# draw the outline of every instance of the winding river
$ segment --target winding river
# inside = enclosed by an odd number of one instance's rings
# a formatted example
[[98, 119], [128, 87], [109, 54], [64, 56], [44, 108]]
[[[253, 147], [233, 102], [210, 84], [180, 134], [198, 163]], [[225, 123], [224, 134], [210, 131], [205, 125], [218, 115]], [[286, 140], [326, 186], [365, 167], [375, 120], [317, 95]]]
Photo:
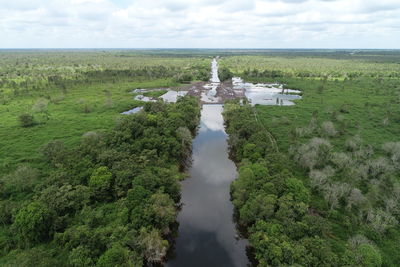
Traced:
[[[246, 252], [247, 240], [239, 238], [233, 218], [233, 206], [230, 200], [230, 185], [237, 175], [235, 164], [228, 157], [227, 135], [224, 129], [224, 123], [222, 115], [223, 105], [217, 105], [207, 104], [202, 107], [200, 129], [193, 143], [192, 165], [189, 171], [191, 177], [182, 182], [182, 202], [183, 206], [178, 216], [179, 227], [174, 252], [165, 266], [183, 266], [187, 267], [206, 266], [245, 266], [249, 264]], [[217, 82], [218, 66], [214, 60], [212, 65], [213, 77], [212, 81]]]

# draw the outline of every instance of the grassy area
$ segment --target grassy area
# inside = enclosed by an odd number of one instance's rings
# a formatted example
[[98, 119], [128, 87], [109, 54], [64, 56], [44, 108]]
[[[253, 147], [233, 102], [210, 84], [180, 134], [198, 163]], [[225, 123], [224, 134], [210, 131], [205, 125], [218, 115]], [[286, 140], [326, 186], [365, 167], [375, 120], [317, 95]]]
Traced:
[[[38, 149], [46, 143], [54, 139], [59, 139], [64, 141], [69, 145], [73, 145], [77, 143], [82, 135], [88, 131], [107, 130], [111, 128], [115, 125], [116, 119], [120, 117], [119, 113], [140, 105], [140, 102], [133, 100], [133, 95], [130, 91], [136, 88], [148, 88], [179, 85], [169, 79], [159, 79], [157, 80], [142, 82], [122, 82], [117, 84], [107, 83], [92, 84], [85, 86], [78, 86], [69, 89], [67, 95], [61, 92], [52, 94], [48, 98], [40, 97], [20, 97], [5, 105], [0, 106], [0, 113], [2, 118], [0, 136], [0, 171], [4, 172], [11, 169], [18, 163], [34, 161], [38, 155]], [[37, 124], [35, 126], [25, 128], [21, 127], [17, 116], [23, 113], [33, 113]], [[47, 103], [45, 112], [40, 112], [34, 113], [32, 109], [36, 102], [43, 100]], [[51, 100], [57, 98], [56, 102]]]
[[[0, 54], [0, 114], [1, 118], [0, 127], [0, 173], [6, 173], [12, 171], [18, 163], [29, 162], [35, 162], [38, 156], [38, 149], [50, 140], [57, 139], [63, 140], [69, 145], [75, 145], [85, 132], [112, 128], [120, 112], [130, 109], [139, 105], [138, 101], [133, 100], [132, 90], [138, 88], [153, 88], [172, 87], [180, 85], [178, 75], [189, 74], [189, 79], [200, 79], [197, 75], [200, 69], [208, 75], [210, 60], [206, 58], [192, 57], [167, 57], [152, 55], [145, 55], [139, 52], [129, 53], [125, 51], [73, 50], [12, 51], [2, 50]], [[31, 127], [21, 127], [18, 117], [26, 113], [34, 116], [35, 126]], [[163, 91], [146, 93], [152, 96], [159, 96]]]
[[[296, 101], [296, 106], [256, 106], [255, 109], [262, 124], [274, 137], [283, 155], [288, 158], [285, 165], [295, 177], [301, 180], [311, 193], [309, 213], [323, 217], [328, 230], [322, 231], [321, 235], [328, 243], [333, 252], [343, 256], [348, 249], [358, 251], [353, 242], [373, 244], [380, 253], [382, 266], [396, 266], [400, 259], [394, 251], [398, 250], [400, 239], [398, 195], [400, 171], [398, 167], [396, 146], [399, 146], [400, 118], [399, 106], [400, 102], [400, 81], [397, 77], [400, 65], [385, 57], [370, 54], [364, 58], [360, 56], [354, 59], [317, 56], [313, 57], [297, 56], [257, 56], [229, 57], [222, 59], [221, 64], [248, 81], [259, 82], [280, 81], [288, 88], [301, 90], [303, 99]], [[258, 247], [258, 237], [251, 240]], [[381, 266], [365, 261], [370, 266]], [[398, 204], [390, 206], [391, 201]]]

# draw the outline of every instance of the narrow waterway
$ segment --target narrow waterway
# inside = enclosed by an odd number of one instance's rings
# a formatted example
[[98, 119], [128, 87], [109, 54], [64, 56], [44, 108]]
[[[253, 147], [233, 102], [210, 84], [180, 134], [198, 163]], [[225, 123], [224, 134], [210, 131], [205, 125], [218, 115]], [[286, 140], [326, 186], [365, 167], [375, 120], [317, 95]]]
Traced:
[[[233, 218], [233, 206], [230, 200], [230, 185], [237, 175], [236, 166], [228, 157], [227, 133], [225, 133], [222, 113], [223, 109], [222, 105], [207, 104], [202, 106], [201, 117], [201, 122], [198, 134], [193, 141], [192, 165], [189, 171], [190, 177], [182, 182], [182, 200], [183, 205], [177, 219], [179, 224], [178, 233], [173, 254], [166, 265], [171, 267], [180, 266], [190, 267], [221, 266], [247, 266], [249, 262], [246, 253], [247, 240], [239, 238]], [[219, 82], [217, 61], [213, 59], [212, 68], [212, 82]]]
[[222, 113], [223, 105], [203, 105], [200, 130], [193, 142], [193, 160], [189, 178], [182, 182], [182, 199], [183, 207], [178, 216], [179, 225], [174, 257], [168, 262], [167, 266], [246, 266], [248, 262], [246, 251], [247, 240], [239, 239], [233, 219], [233, 206], [230, 200], [230, 185], [237, 175], [235, 164], [228, 157], [227, 135], [224, 130]]

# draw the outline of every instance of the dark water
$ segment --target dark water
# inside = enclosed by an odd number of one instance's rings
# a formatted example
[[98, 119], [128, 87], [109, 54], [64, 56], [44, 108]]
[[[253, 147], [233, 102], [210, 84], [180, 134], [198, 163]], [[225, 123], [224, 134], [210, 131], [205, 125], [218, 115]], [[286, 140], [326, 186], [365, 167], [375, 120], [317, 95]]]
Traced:
[[182, 182], [182, 209], [178, 216], [179, 226], [174, 255], [166, 265], [171, 267], [176, 266], [248, 266], [248, 260], [246, 253], [247, 240], [237, 239], [238, 235], [233, 220], [233, 206], [230, 200], [229, 188], [231, 183], [236, 177], [236, 168], [233, 162], [228, 158], [227, 135], [224, 130], [222, 113], [223, 105], [203, 105], [200, 130], [193, 142], [193, 160], [189, 178]]

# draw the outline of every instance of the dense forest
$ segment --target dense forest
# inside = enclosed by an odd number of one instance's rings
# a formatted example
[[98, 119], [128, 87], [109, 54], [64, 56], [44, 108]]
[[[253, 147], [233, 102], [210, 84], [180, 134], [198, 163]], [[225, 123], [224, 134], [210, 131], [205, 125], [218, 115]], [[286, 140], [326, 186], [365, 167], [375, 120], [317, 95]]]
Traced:
[[190, 155], [191, 139], [198, 125], [199, 109], [197, 100], [191, 96], [180, 99], [176, 104], [166, 104], [162, 102], [147, 103], [144, 112], [121, 118], [113, 130], [106, 132], [89, 132], [83, 135], [81, 142], [78, 146], [69, 147], [59, 140], [52, 141], [41, 148], [43, 159], [48, 165], [48, 173], [44, 174], [26, 164], [20, 166], [13, 172], [1, 179], [1, 241], [2, 255], [9, 254], [2, 258], [2, 265], [13, 266], [93, 266], [139, 266], [146, 262], [162, 262], [169, 247], [166, 238], [171, 231], [170, 227], [175, 221], [180, 194], [179, 180], [184, 177], [179, 171], [180, 166], [184, 166], [186, 158]]

